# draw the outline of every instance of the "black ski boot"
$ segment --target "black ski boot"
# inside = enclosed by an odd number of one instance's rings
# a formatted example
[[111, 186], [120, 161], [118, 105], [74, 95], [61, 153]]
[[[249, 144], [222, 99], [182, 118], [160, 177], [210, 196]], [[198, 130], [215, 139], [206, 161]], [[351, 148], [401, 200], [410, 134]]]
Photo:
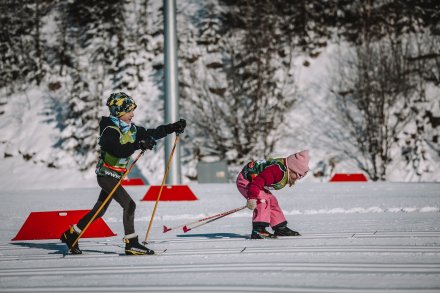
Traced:
[[65, 231], [60, 238], [61, 241], [66, 244], [69, 249], [71, 254], [82, 254], [82, 251], [80, 250], [78, 242], [72, 247], [73, 244], [78, 237], [79, 235], [80, 234], [76, 232], [73, 226], [71, 227]]
[[124, 243], [126, 243], [125, 250], [125, 254], [128, 255], [151, 255], [155, 253], [153, 250], [149, 249], [138, 242], [138, 236], [136, 235], [128, 235], [123, 238]]
[[296, 231], [294, 231], [287, 227], [287, 223], [286, 222], [282, 222], [284, 223], [279, 224], [274, 227], [273, 226], [274, 234], [277, 236], [302, 236]]
[[258, 225], [253, 225], [252, 233], [251, 235], [251, 239], [261, 239], [276, 238], [276, 235], [272, 234], [266, 230], [264, 226]]

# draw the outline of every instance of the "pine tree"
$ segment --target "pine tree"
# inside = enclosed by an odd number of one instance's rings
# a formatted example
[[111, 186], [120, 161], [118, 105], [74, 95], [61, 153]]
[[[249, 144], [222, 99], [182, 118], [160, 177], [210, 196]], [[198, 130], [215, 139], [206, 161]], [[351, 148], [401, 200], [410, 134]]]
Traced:
[[40, 5], [39, 1], [33, 0], [19, 1], [21, 2], [5, 0], [1, 2], [0, 7], [2, 12], [0, 17], [2, 24], [0, 30], [0, 52], [2, 56], [0, 63], [2, 73], [0, 77], [0, 88], [7, 87], [11, 90], [16, 86], [23, 86], [27, 87], [33, 82], [40, 83], [44, 75], [44, 57], [42, 47], [45, 44], [40, 31], [42, 25], [41, 20], [46, 9], [46, 5]]
[[[215, 156], [219, 159], [225, 159], [232, 164], [240, 164], [251, 157], [264, 156], [271, 153], [280, 134], [278, 126], [284, 122], [284, 113], [290, 109], [295, 99], [292, 93], [293, 85], [293, 76], [289, 74], [292, 57], [288, 44], [279, 41], [283, 37], [279, 30], [280, 24], [277, 18], [279, 12], [271, 1], [262, 1], [258, 7], [244, 1], [228, 6], [229, 2], [222, 7], [211, 4], [205, 8], [202, 20], [194, 24], [196, 28], [193, 32], [195, 39], [187, 37], [184, 57], [185, 67], [190, 68], [190, 76], [185, 76], [181, 83], [185, 111], [191, 115], [191, 123], [197, 126], [194, 132], [194, 155], [199, 159]], [[204, 138], [203, 144], [197, 140], [199, 136]], [[224, 11], [223, 15], [216, 11]]]
[[[349, 74], [344, 74], [341, 80], [344, 85], [336, 96], [338, 109], [342, 115], [343, 125], [348, 126], [349, 136], [358, 152], [344, 150], [348, 155], [358, 162], [359, 167], [367, 173], [372, 180], [386, 180], [389, 174], [388, 170], [398, 156], [394, 155], [393, 151], [399, 143], [399, 138], [403, 135], [405, 143], [402, 147], [402, 154], [419, 176], [421, 171], [419, 162], [424, 161], [423, 131], [421, 127], [418, 102], [425, 99], [423, 77], [428, 70], [426, 64], [411, 59], [414, 54], [420, 55], [420, 48], [416, 47], [422, 43], [416, 40], [429, 21], [423, 18], [424, 13], [417, 12], [413, 13], [406, 2], [396, 1], [385, 1], [373, 4], [368, 2], [356, 2], [350, 7], [345, 7], [344, 17], [347, 22], [343, 36], [355, 44], [354, 53], [354, 58], [342, 65], [340, 72], [349, 71]], [[402, 134], [407, 133], [407, 124], [414, 125], [410, 136]], [[354, 14], [357, 17], [347, 17]]]
[[[93, 166], [97, 159], [96, 153], [97, 147], [99, 112], [106, 98], [102, 96], [105, 88], [112, 85], [119, 86], [115, 66], [123, 57], [123, 50], [120, 30], [122, 18], [121, 11], [122, 1], [82, 1], [78, 0], [69, 4], [66, 11], [69, 22], [67, 29], [67, 46], [70, 52], [66, 53], [65, 56], [70, 56], [69, 67], [66, 72], [71, 76], [71, 88], [68, 99], [66, 114], [62, 128], [62, 148], [74, 157], [81, 170], [86, 170]], [[112, 79], [108, 80], [109, 75]]]

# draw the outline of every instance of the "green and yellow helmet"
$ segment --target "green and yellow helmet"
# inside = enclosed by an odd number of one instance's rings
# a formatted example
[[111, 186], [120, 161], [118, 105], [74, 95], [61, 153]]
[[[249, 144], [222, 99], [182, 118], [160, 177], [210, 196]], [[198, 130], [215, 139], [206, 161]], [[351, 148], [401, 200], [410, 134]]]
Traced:
[[112, 93], [109, 97], [106, 104], [109, 108], [111, 115], [116, 117], [120, 117], [124, 115], [129, 112], [133, 111], [137, 106], [134, 101], [132, 97], [129, 96], [123, 92], [120, 92], [116, 93]]

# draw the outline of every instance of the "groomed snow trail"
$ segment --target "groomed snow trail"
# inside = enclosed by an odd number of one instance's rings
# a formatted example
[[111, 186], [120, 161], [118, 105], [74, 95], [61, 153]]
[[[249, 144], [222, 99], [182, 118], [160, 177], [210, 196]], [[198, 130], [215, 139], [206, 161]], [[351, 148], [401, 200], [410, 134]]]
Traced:
[[[27, 215], [28, 207], [15, 206], [18, 216], [5, 216], [13, 207], [1, 207], [4, 223], [0, 245], [0, 292], [285, 292], [440, 292], [440, 214], [436, 208], [427, 211], [419, 207], [440, 207], [440, 196], [436, 192], [438, 186], [387, 186], [383, 202], [378, 202], [378, 185], [360, 185], [359, 193], [354, 185], [331, 186], [328, 190], [314, 186], [304, 186], [302, 191], [312, 190], [307, 202], [303, 197], [279, 195], [279, 199], [284, 209], [309, 210], [313, 204], [316, 210], [350, 210], [355, 207], [383, 206], [406, 206], [416, 207], [410, 212], [315, 213], [303, 213], [287, 216], [290, 226], [302, 233], [302, 237], [290, 237], [266, 240], [250, 240], [249, 212], [245, 211], [233, 217], [228, 217], [185, 234], [181, 231], [162, 233], [162, 225], [176, 226], [186, 221], [184, 215], [200, 212], [205, 216], [242, 205], [242, 201], [233, 192], [217, 192], [208, 186], [206, 190], [198, 186], [198, 202], [160, 203], [148, 246], [160, 253], [153, 256], [123, 256], [123, 248], [119, 206], [113, 203], [104, 219], [114, 219], [109, 225], [119, 236], [109, 238], [81, 239], [80, 245], [84, 255], [65, 255], [66, 247], [57, 240], [10, 242]], [[76, 190], [65, 190], [61, 195], [51, 191], [39, 191], [35, 194], [49, 206], [55, 194], [66, 201], [75, 199]], [[148, 224], [142, 215], [151, 211], [153, 203], [139, 202], [136, 225], [138, 231], [143, 231]], [[19, 198], [21, 194], [8, 194]], [[318, 188], [320, 193], [312, 192]]]

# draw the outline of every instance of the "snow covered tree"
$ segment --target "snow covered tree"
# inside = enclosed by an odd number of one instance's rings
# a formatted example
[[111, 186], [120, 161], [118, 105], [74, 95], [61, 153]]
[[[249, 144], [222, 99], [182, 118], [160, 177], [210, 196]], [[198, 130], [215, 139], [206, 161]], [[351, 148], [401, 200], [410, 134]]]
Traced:
[[417, 84], [418, 91], [420, 94], [409, 106], [414, 110], [414, 118], [405, 128], [399, 136], [399, 144], [401, 148], [402, 163], [399, 167], [408, 171], [405, 180], [412, 181], [431, 180], [429, 175], [434, 173], [435, 167], [433, 163], [440, 154], [440, 143], [439, 139], [440, 131], [440, 102], [431, 89], [440, 86], [440, 43], [440, 37], [422, 32], [422, 33], [409, 35], [412, 46], [412, 54], [408, 59], [411, 65], [411, 73]]
[[28, 85], [33, 82], [40, 83], [44, 75], [44, 56], [42, 48], [44, 44], [44, 39], [41, 34], [41, 20], [46, 9], [46, 5], [34, 0], [29, 0], [17, 2], [5, 0], [0, 3], [1, 12], [0, 43], [0, 52], [2, 56], [0, 63], [1, 72], [0, 81], [0, 87], [10, 86], [9, 89], [13, 90], [12, 82], [15, 85]]
[[[290, 135], [289, 118], [298, 95], [294, 78], [296, 67], [293, 62], [298, 56], [305, 57], [302, 65], [309, 66], [335, 37], [352, 47], [352, 55], [344, 55], [347, 67], [340, 71], [339, 88], [332, 88], [338, 96], [339, 108], [347, 119], [341, 126], [345, 128], [352, 122], [353, 134], [365, 137], [352, 140], [364, 156], [359, 164], [366, 168], [374, 180], [383, 180], [396, 166], [396, 162], [404, 162], [414, 175], [411, 180], [422, 180], [434, 169], [440, 148], [438, 119], [440, 115], [435, 95], [440, 81], [439, 31], [440, 2], [435, 0], [381, 0], [377, 1], [349, 0], [327, 1], [301, 0], [207, 0], [203, 1], [177, 1], [179, 76], [182, 115], [191, 125], [182, 137], [185, 169], [191, 169], [199, 161], [223, 159], [228, 161], [230, 167], [238, 166], [252, 157], [264, 157], [279, 149], [279, 137]], [[0, 40], [0, 117], [15, 94], [30, 89], [39, 89], [46, 106], [44, 113], [51, 117], [48, 121], [63, 131], [56, 146], [59, 152], [53, 161], [47, 160], [49, 165], [55, 165], [64, 157], [74, 157], [82, 171], [92, 167], [96, 159], [99, 114], [104, 111], [103, 107], [108, 94], [113, 91], [127, 91], [144, 109], [136, 113], [136, 122], [143, 125], [162, 123], [163, 61], [163, 0], [74, 0], [20, 1], [2, 0], [0, 4], [1, 15]], [[337, 135], [330, 140], [341, 145], [354, 137], [341, 142]], [[187, 178], [196, 178], [192, 172]]]
[[395, 139], [412, 116], [412, 112], [407, 107], [416, 88], [406, 72], [409, 65], [405, 57], [409, 53], [405, 51], [407, 44], [403, 42], [394, 43], [389, 40], [383, 40], [356, 48], [352, 59], [343, 65], [341, 72], [345, 72], [342, 77], [343, 85], [343, 90], [336, 95], [337, 101], [337, 108], [341, 114], [341, 124], [345, 125], [349, 136], [359, 153], [346, 150], [347, 154], [358, 162], [359, 167], [368, 174], [372, 180], [386, 180], [387, 168], [392, 159], [391, 152], [392, 145], [396, 143]]
[[[346, 141], [357, 149], [344, 148], [343, 152], [358, 162], [359, 167], [367, 173], [372, 180], [386, 180], [388, 176], [388, 169], [398, 161], [401, 153], [394, 151], [399, 144], [399, 138], [405, 133], [403, 141], [402, 152], [411, 168], [420, 170], [419, 163], [410, 163], [423, 161], [426, 156], [423, 150], [423, 124], [417, 104], [425, 99], [425, 84], [423, 76], [435, 77], [436, 68], [428, 65], [420, 60], [414, 60], [413, 56], [422, 54], [420, 46], [429, 42], [417, 40], [418, 36], [423, 34], [424, 27], [433, 28], [427, 12], [430, 8], [417, 1], [411, 4], [399, 1], [381, 1], [376, 3], [356, 1], [350, 6], [342, 7], [341, 18], [347, 21], [341, 32], [344, 37], [355, 44], [354, 55], [345, 54], [346, 61], [340, 66], [341, 87], [336, 92], [337, 108], [341, 114], [341, 125], [347, 126], [348, 135]], [[436, 52], [431, 45], [427, 52]], [[412, 11], [414, 3], [420, 9]]]
[[123, 20], [121, 11], [122, 1], [84, 1], [79, 0], [71, 2], [66, 8], [65, 15], [68, 20], [66, 43], [69, 52], [63, 56], [70, 56], [69, 65], [65, 72], [70, 76], [71, 85], [67, 85], [70, 90], [67, 99], [67, 107], [64, 112], [66, 116], [63, 122], [61, 144], [62, 148], [75, 158], [82, 171], [92, 167], [97, 160], [96, 154], [98, 133], [99, 112], [103, 104], [103, 92], [106, 87], [112, 84], [108, 80], [108, 76], [113, 77], [113, 84], [118, 84], [115, 72], [115, 64], [123, 58], [121, 46], [121, 24]]
[[[256, 6], [243, 0], [241, 3], [228, 6], [219, 7], [212, 4], [205, 18], [198, 25], [198, 35], [193, 43], [187, 43], [184, 58], [186, 67], [190, 69], [190, 74], [181, 81], [184, 110], [190, 115], [189, 119], [195, 130], [190, 133], [193, 138], [193, 152], [197, 159], [202, 161], [204, 157], [214, 157], [225, 160], [234, 165], [240, 164], [252, 157], [266, 156], [272, 152], [280, 135], [279, 126], [284, 122], [285, 114], [295, 102], [293, 79], [290, 69], [292, 55], [288, 43], [280, 41], [284, 37], [280, 30], [281, 23], [278, 19], [278, 8], [270, 1], [261, 1], [260, 5]], [[222, 15], [213, 9], [224, 11]], [[197, 43], [199, 49], [194, 49]]]

